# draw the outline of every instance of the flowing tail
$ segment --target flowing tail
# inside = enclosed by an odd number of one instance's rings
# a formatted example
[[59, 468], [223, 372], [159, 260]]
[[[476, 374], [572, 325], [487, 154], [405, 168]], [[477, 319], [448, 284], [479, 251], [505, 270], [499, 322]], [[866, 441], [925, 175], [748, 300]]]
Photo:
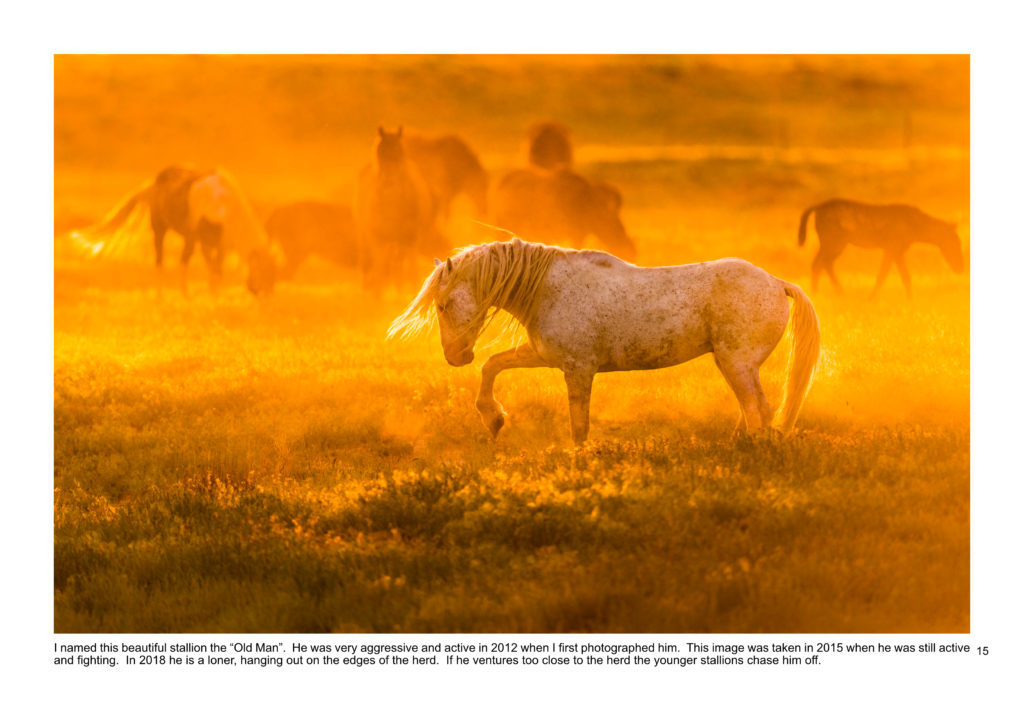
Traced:
[[782, 280], [784, 286], [785, 294], [794, 300], [792, 315], [793, 339], [789, 362], [788, 376], [782, 402], [772, 423], [785, 434], [791, 433], [809, 389], [820, 352], [820, 329], [818, 320], [811, 301], [799, 287]]
[[809, 208], [803, 212], [800, 220], [798, 236], [798, 245], [803, 246], [806, 240], [807, 226], [810, 215], [817, 209], [817, 205]]
[[148, 204], [153, 185], [153, 181], [148, 181], [129, 197], [103, 222], [95, 227], [91, 232], [100, 235], [116, 231], [120, 228], [140, 203]]

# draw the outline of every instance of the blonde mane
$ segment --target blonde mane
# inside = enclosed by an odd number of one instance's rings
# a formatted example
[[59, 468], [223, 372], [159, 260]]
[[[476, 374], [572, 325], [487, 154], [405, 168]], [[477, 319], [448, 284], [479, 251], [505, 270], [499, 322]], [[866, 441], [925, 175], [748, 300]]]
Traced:
[[[254, 251], [263, 251], [269, 248], [269, 238], [265, 231], [262, 223], [238, 182], [231, 173], [222, 168], [216, 170], [197, 179], [195, 185], [209, 178], [218, 178], [226, 186], [224, 190], [227, 206], [222, 223], [224, 228], [223, 235], [223, 244], [226, 251], [234, 251], [245, 262]], [[190, 212], [190, 217], [201, 216], [204, 212]]]
[[[392, 323], [388, 332], [388, 338], [405, 338], [413, 336], [429, 328], [436, 317], [435, 303], [454, 285], [462, 281], [468, 282], [480, 304], [477, 314], [470, 323], [489, 324], [498, 310], [506, 310], [510, 315], [504, 331], [511, 332], [519, 325], [528, 326], [536, 316], [540, 299], [539, 290], [555, 257], [567, 253], [567, 249], [523, 241], [517, 238], [510, 241], [475, 245], [462, 248], [450, 259], [452, 266], [451, 273], [444, 275], [447, 265], [437, 265], [424, 282], [417, 296]], [[445, 290], [440, 289], [443, 276]]]

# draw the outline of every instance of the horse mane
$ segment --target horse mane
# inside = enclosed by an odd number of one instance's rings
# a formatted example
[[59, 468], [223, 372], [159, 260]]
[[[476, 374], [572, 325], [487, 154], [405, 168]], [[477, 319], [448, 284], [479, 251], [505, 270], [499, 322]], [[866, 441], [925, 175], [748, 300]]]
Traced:
[[486, 328], [500, 309], [510, 314], [502, 332], [512, 332], [519, 326], [527, 326], [535, 319], [540, 301], [539, 291], [553, 260], [568, 251], [560, 247], [528, 242], [515, 238], [509, 241], [501, 241], [464, 247], [450, 258], [451, 272], [446, 275], [447, 264], [437, 265], [424, 282], [417, 296], [389, 326], [388, 337], [409, 338], [431, 327], [436, 317], [435, 303], [442, 294], [442, 277], [445, 290], [462, 281], [469, 282], [480, 305], [476, 316], [470, 320], [470, 324], [482, 323]]
[[208, 174], [198, 178], [196, 182], [200, 182], [206, 177], [217, 177], [228, 186], [231, 205], [225, 222], [224, 241], [226, 250], [234, 251], [244, 258], [255, 252], [266, 252], [269, 247], [269, 238], [262, 223], [235, 177], [226, 169], [219, 167]]

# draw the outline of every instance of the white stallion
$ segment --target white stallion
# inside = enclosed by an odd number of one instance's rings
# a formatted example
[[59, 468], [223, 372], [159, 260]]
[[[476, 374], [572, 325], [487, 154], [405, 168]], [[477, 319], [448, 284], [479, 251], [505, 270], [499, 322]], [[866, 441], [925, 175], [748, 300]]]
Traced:
[[412, 335], [430, 325], [436, 308], [445, 358], [453, 367], [472, 362], [474, 344], [496, 309], [506, 310], [527, 332], [527, 342], [488, 358], [483, 367], [477, 407], [486, 426], [496, 438], [507, 415], [492, 394], [497, 374], [511, 368], [550, 367], [563, 370], [568, 391], [573, 441], [581, 444], [588, 436], [591, 387], [596, 372], [652, 369], [677, 365], [709, 352], [737, 397], [747, 432], [771, 427], [773, 419], [759, 379], [759, 368], [781, 339], [790, 316], [789, 298], [793, 298], [793, 343], [785, 395], [773, 424], [785, 434], [792, 430], [808, 390], [820, 350], [819, 324], [811, 302], [799, 288], [737, 258], [688, 265], [646, 268], [629, 264], [604, 252], [572, 250], [515, 240], [468, 247], [436, 266], [413, 301], [391, 325], [388, 337]]

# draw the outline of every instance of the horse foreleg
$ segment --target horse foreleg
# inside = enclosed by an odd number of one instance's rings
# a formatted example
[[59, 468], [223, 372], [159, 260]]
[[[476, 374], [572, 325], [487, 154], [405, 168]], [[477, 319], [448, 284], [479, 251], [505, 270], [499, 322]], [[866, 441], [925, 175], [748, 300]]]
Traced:
[[588, 370], [568, 369], [564, 372], [568, 393], [572, 438], [575, 444], [583, 444], [587, 439], [589, 428], [589, 409], [594, 372]]
[[714, 360], [739, 402], [742, 414], [742, 421], [745, 425], [747, 432], [755, 432], [771, 425], [771, 411], [759, 380], [759, 367], [748, 362], [737, 362], [721, 358], [716, 355]]
[[873, 299], [880, 290], [889, 273], [892, 264], [894, 260], [892, 254], [886, 252], [883, 259], [882, 264], [877, 277], [875, 285], [871, 293], [869, 298]]
[[216, 253], [215, 249], [206, 242], [204, 240], [200, 245], [202, 253], [207, 265], [209, 278], [209, 285], [211, 292], [215, 292], [218, 288], [219, 276], [217, 268]]
[[496, 376], [501, 372], [508, 369], [519, 368], [538, 367], [546, 365], [530, 346], [521, 346], [499, 353], [489, 358], [484, 364], [482, 371], [481, 383], [476, 402], [476, 406], [484, 424], [495, 439], [504, 424], [506, 414], [503, 408], [495, 399], [493, 395], [493, 387]]
[[199, 221], [196, 230], [196, 235], [199, 240], [203, 256], [207, 264], [210, 291], [216, 291], [222, 279], [223, 227], [220, 223], [211, 222], [204, 218]]
[[896, 266], [906, 290], [907, 298], [911, 299], [911, 287], [909, 271], [902, 253], [900, 253], [895, 259]]
[[180, 283], [183, 294], [188, 296], [188, 277], [187, 273], [189, 261], [194, 251], [196, 240], [194, 236], [186, 236], [185, 243], [180, 260]]

